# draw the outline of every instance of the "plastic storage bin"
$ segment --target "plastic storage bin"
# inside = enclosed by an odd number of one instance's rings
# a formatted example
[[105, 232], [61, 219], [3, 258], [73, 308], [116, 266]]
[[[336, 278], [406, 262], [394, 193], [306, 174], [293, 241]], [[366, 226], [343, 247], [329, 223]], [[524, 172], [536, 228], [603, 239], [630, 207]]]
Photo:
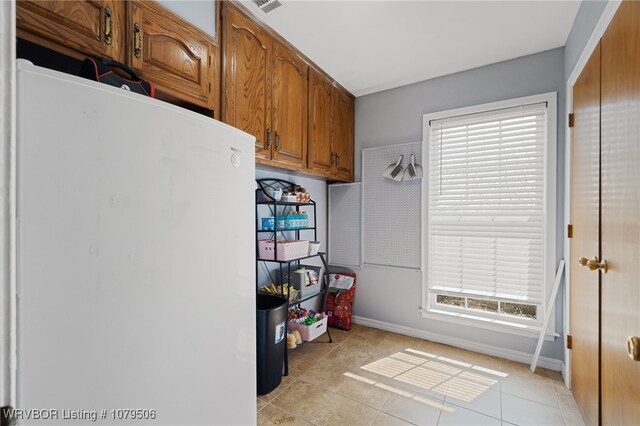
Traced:
[[[277, 261], [287, 261], [308, 256], [309, 245], [309, 241], [295, 240], [285, 240], [277, 242]], [[275, 247], [274, 240], [260, 240], [258, 243], [259, 258], [263, 260], [274, 260]]]
[[277, 296], [262, 294], [256, 294], [256, 310], [257, 376], [257, 392], [261, 395], [268, 394], [281, 384], [284, 361], [284, 353], [286, 349], [287, 317], [287, 309], [288, 305], [286, 300]]
[[319, 241], [310, 241], [309, 244], [309, 251], [308, 253], [311, 257], [311, 255], [315, 255], [319, 253], [321, 244]]
[[[320, 292], [321, 290], [324, 277], [324, 268], [319, 266], [300, 265], [300, 269], [304, 269], [304, 272], [298, 272], [298, 270], [292, 270], [288, 279], [286, 276], [286, 271], [285, 269], [280, 277], [280, 282], [288, 282], [299, 292], [297, 300], [299, 300]], [[313, 271], [315, 278], [315, 282], [307, 275]], [[308, 281], [310, 285], [306, 285]]]
[[301, 324], [294, 320], [289, 321], [289, 330], [298, 330], [301, 336], [303, 341], [311, 341], [323, 334], [327, 331], [328, 318], [325, 314], [324, 318], [309, 326]]

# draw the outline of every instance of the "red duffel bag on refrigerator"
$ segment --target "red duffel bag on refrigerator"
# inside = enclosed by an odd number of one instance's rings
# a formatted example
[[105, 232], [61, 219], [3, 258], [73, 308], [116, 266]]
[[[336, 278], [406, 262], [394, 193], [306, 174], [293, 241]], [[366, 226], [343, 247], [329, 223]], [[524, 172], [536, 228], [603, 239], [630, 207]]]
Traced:
[[350, 331], [352, 322], [352, 305], [354, 300], [356, 287], [356, 273], [340, 273], [338, 274], [329, 274], [329, 285], [325, 311], [326, 310], [328, 318], [328, 325]]

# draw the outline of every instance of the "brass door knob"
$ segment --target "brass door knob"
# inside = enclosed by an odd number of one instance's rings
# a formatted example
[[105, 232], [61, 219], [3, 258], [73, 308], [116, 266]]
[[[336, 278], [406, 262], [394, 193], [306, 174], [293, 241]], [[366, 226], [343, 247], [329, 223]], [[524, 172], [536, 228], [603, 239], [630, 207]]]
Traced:
[[578, 263], [583, 266], [586, 266], [588, 261], [588, 259], [584, 257], [580, 257], [578, 260]]
[[630, 336], [627, 340], [627, 351], [630, 358], [635, 361], [640, 361], [640, 337], [636, 336]]
[[591, 271], [600, 270], [604, 273], [606, 274], [608, 270], [608, 268], [607, 261], [605, 260], [600, 261], [598, 257], [599, 256], [594, 256], [594, 258], [590, 260], [588, 260], [586, 264], [587, 268]]

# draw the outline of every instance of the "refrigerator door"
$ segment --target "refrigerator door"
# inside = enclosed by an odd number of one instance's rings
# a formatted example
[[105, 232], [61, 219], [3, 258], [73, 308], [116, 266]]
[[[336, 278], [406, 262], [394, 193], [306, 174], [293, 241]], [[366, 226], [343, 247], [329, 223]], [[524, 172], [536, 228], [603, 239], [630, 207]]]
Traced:
[[[18, 68], [18, 380], [18, 409], [58, 409], [58, 419], [50, 418], [45, 424], [91, 424], [94, 411], [99, 424], [227, 425], [256, 423], [254, 215], [254, 138], [214, 120], [159, 101], [21, 62]], [[44, 424], [40, 421], [23, 421], [22, 424]]]

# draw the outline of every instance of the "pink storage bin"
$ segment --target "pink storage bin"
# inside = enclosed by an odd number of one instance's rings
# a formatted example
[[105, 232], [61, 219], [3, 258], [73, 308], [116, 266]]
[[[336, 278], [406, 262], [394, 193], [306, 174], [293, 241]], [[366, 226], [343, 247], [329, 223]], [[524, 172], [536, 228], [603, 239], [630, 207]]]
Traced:
[[[286, 261], [294, 259], [301, 258], [308, 256], [309, 248], [309, 241], [296, 240], [290, 241], [283, 240], [277, 242], [277, 261]], [[274, 240], [260, 240], [258, 243], [259, 258], [265, 260], [274, 260], [275, 247], [274, 246]]]
[[310, 326], [306, 326], [299, 323], [294, 320], [290, 321], [288, 326], [289, 330], [298, 330], [300, 334], [303, 341], [311, 341], [323, 334], [327, 331], [328, 317], [324, 315], [324, 318], [318, 321]]

